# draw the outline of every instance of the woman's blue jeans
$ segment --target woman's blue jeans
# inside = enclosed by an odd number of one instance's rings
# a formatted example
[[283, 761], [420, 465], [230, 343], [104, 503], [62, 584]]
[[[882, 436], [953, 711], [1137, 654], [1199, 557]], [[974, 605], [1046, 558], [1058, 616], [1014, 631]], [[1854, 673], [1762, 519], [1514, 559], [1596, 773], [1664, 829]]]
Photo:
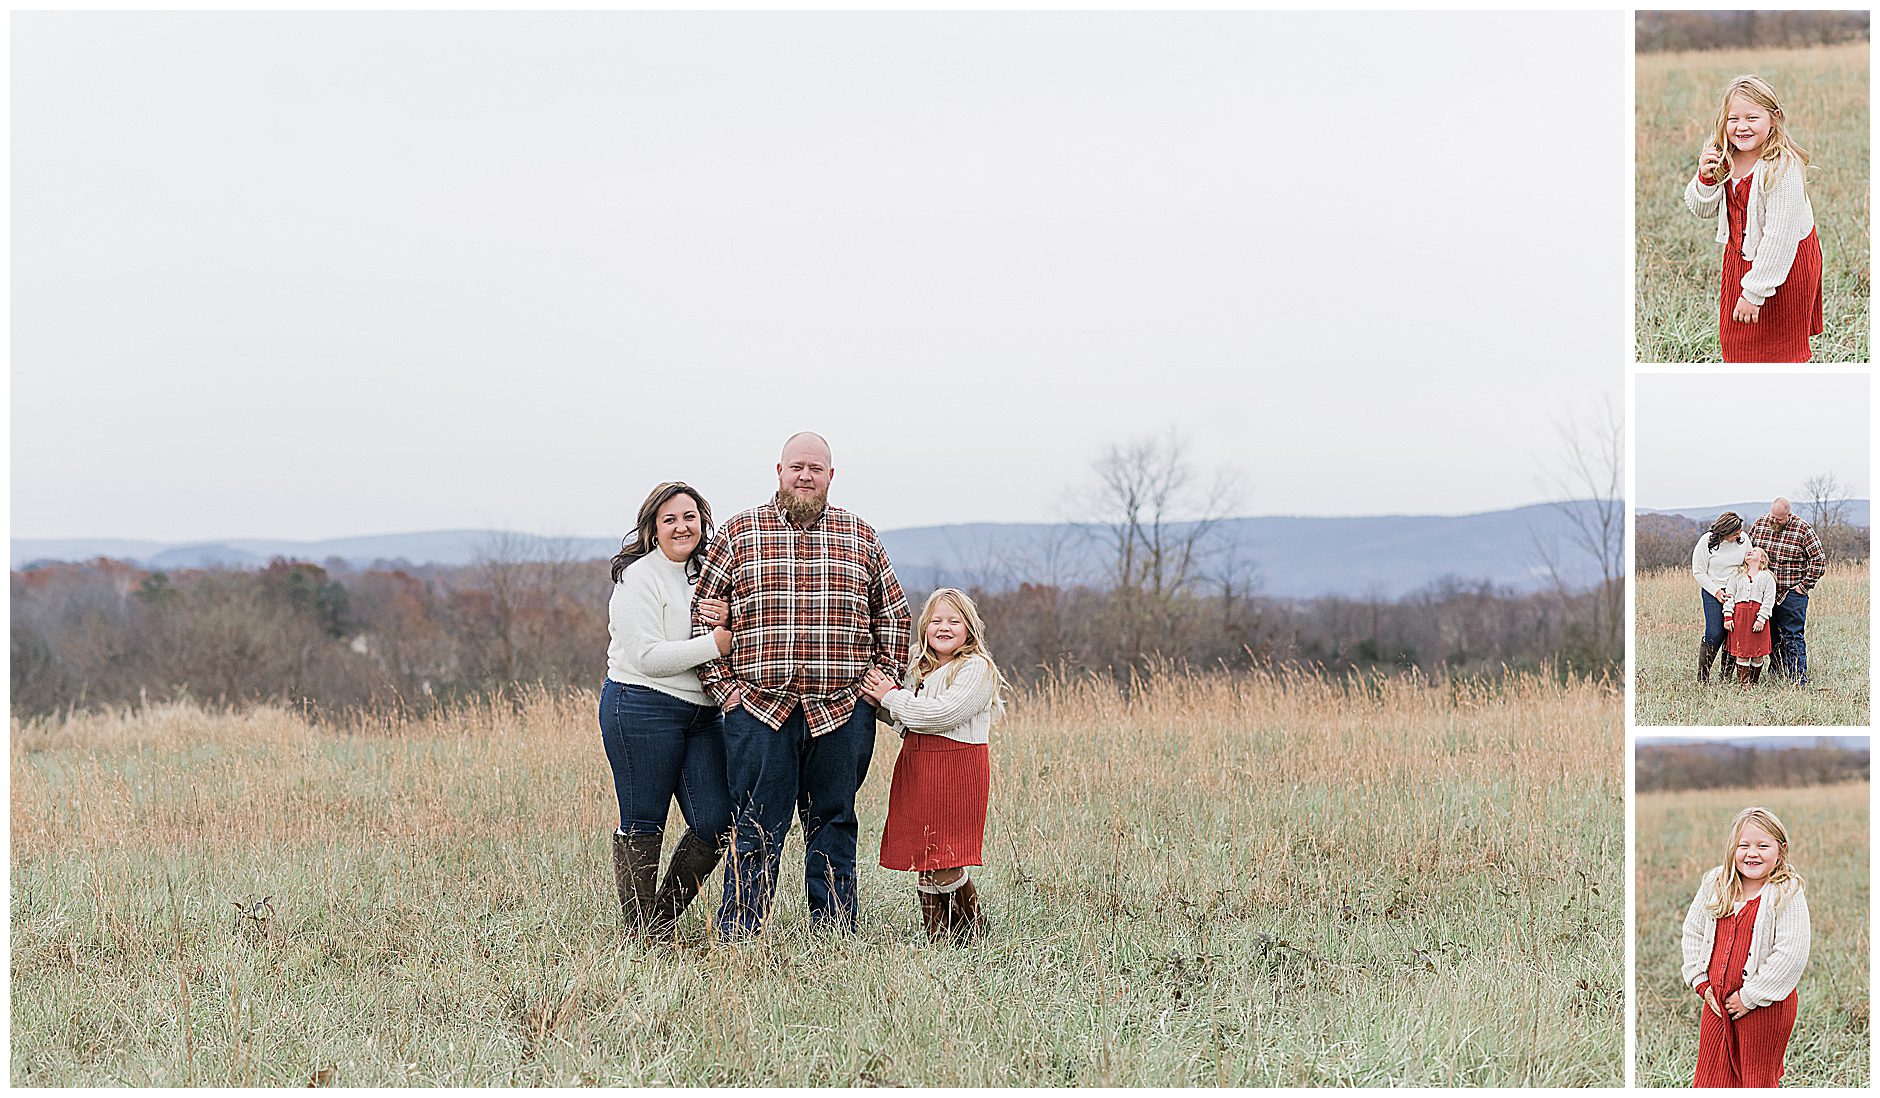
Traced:
[[1700, 588], [1700, 593], [1704, 623], [1703, 644], [1712, 647], [1722, 647], [1729, 638], [1724, 626], [1723, 608], [1721, 601], [1707, 591]]
[[619, 804], [620, 830], [629, 834], [662, 834], [673, 798], [677, 798], [685, 822], [696, 834], [717, 844], [724, 840], [731, 828], [731, 804], [727, 784], [722, 717], [717, 707], [696, 705], [643, 685], [624, 685], [609, 679], [603, 684], [599, 706], [599, 722]]

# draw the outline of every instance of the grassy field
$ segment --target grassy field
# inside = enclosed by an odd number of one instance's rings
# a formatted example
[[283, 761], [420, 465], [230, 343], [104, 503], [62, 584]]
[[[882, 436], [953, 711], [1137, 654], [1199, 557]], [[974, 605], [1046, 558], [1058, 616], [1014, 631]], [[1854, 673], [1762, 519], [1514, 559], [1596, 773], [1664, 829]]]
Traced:
[[1864, 43], [1805, 49], [1641, 54], [1636, 64], [1636, 333], [1638, 362], [1721, 362], [1718, 325], [1722, 246], [1715, 242], [1715, 223], [1694, 218], [1684, 207], [1681, 197], [1714, 119], [1723, 88], [1737, 75], [1753, 72], [1769, 80], [1779, 95], [1794, 132], [1812, 160], [1807, 184], [1824, 254], [1824, 333], [1812, 341], [1815, 362], [1869, 362], [1869, 47]]
[[1637, 993], [1639, 997], [1636, 1082], [1642, 1086], [1690, 1087], [1696, 1064], [1699, 1002], [1681, 982], [1680, 928], [1689, 903], [1705, 871], [1722, 862], [1730, 820], [1749, 804], [1770, 807], [1788, 828], [1795, 864], [1805, 878], [1812, 931], [1810, 960], [1801, 981], [1797, 1021], [1786, 1056], [1783, 1085], [1864, 1088], [1869, 1082], [1869, 783], [1808, 788], [1686, 791], [1641, 793], [1637, 807]]
[[1752, 688], [1715, 680], [1706, 688], [1696, 684], [1697, 655], [1703, 627], [1698, 587], [1687, 569], [1669, 569], [1636, 576], [1635, 723], [1648, 726], [1866, 726], [1870, 718], [1869, 571], [1866, 562], [1833, 563], [1810, 597], [1806, 630], [1810, 686], [1795, 687], [1765, 668], [1761, 682]]
[[[872, 868], [896, 740], [884, 734], [862, 800], [862, 924], [854, 938], [818, 938], [804, 926], [800, 844], [791, 837], [777, 925], [755, 942], [719, 947], [695, 904], [673, 949], [622, 943], [606, 850], [613, 805], [589, 693], [545, 696], [418, 721], [383, 719], [330, 727], [277, 708], [215, 714], [190, 705], [12, 724], [12, 1083], [17, 1084], [554, 1084], [671, 1082], [699, 1085], [1440, 1084], [1618, 1085], [1622, 1055], [1622, 729], [1616, 689], [1525, 680], [1489, 687], [1403, 682], [1346, 686], [1310, 679], [1161, 677], [1127, 698], [1110, 686], [1070, 682], [1025, 693], [995, 734], [993, 805], [982, 890], [996, 937], [967, 951], [925, 945], [908, 876]], [[242, 921], [233, 902], [271, 894], [274, 918]]]

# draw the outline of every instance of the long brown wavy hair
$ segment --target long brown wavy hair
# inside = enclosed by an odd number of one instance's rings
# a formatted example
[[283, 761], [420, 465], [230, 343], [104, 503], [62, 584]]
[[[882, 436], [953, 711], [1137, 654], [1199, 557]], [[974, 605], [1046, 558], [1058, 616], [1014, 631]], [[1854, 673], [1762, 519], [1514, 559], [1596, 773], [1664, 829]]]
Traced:
[[1721, 540], [1732, 537], [1744, 526], [1741, 517], [1731, 510], [1721, 514], [1710, 527], [1709, 532], [1708, 551], [1715, 552]]
[[677, 496], [686, 495], [695, 501], [700, 518], [700, 539], [686, 563], [688, 577], [696, 582], [702, 563], [702, 554], [713, 532], [713, 522], [709, 504], [703, 495], [684, 482], [664, 482], [654, 488], [640, 507], [634, 530], [623, 539], [621, 550], [610, 560], [610, 578], [617, 583], [626, 568], [641, 557], [658, 550], [656, 531], [658, 514], [665, 504]]

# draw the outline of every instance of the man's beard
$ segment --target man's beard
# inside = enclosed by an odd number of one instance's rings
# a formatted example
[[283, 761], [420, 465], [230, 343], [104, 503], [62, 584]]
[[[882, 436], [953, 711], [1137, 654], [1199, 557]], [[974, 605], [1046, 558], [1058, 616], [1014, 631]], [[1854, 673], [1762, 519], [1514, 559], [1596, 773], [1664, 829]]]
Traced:
[[776, 504], [790, 522], [797, 526], [806, 526], [815, 521], [825, 510], [827, 503], [827, 488], [808, 498], [801, 497], [794, 490], [780, 489], [776, 497]]

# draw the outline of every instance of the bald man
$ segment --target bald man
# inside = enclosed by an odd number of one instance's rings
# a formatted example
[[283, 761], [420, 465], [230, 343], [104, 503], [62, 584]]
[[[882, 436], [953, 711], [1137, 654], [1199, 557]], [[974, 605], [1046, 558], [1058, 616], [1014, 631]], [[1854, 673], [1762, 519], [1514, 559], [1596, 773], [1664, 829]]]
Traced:
[[852, 931], [856, 920], [857, 793], [867, 773], [874, 741], [875, 709], [858, 687], [870, 666], [898, 681], [905, 668], [911, 632], [909, 606], [875, 530], [853, 514], [827, 503], [835, 469], [827, 440], [812, 432], [800, 432], [786, 441], [776, 468], [780, 484], [773, 500], [728, 519], [706, 549], [694, 600], [694, 630], [701, 635], [711, 629], [696, 610], [701, 599], [724, 599], [730, 604], [733, 646], [729, 656], [700, 667], [701, 685], [724, 710], [727, 775], [734, 811], [734, 834], [719, 917], [719, 935], [728, 940], [760, 933], [770, 913], [785, 835], [795, 811], [804, 827], [806, 889], [812, 926]]
[[1770, 621], [1773, 652], [1772, 666], [1781, 675], [1800, 685], [1808, 684], [1805, 639], [1805, 625], [1810, 592], [1825, 572], [1825, 551], [1811, 525], [1793, 514], [1789, 499], [1779, 497], [1773, 501], [1769, 513], [1757, 520], [1749, 530], [1750, 544], [1765, 551], [1775, 576], [1777, 599]]

